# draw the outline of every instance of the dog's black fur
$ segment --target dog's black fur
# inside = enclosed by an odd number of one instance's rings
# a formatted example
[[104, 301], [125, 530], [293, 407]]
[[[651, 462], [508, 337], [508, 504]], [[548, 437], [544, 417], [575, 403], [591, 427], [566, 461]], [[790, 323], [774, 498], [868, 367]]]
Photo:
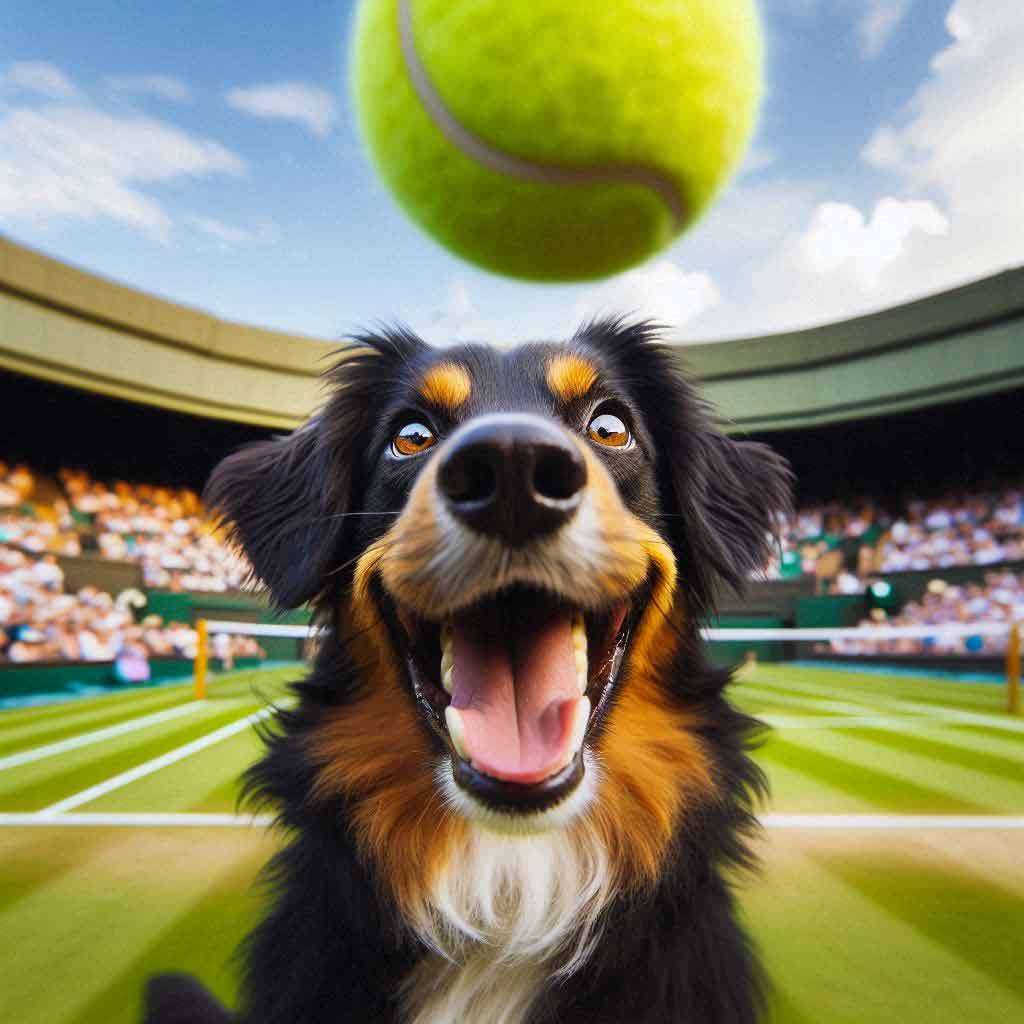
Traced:
[[[656, 884], [641, 895], [622, 895], [605, 911], [597, 948], [579, 971], [546, 986], [533, 1005], [528, 1024], [754, 1024], [761, 1005], [761, 978], [755, 955], [735, 916], [726, 872], [752, 863], [746, 843], [756, 827], [751, 806], [764, 789], [764, 779], [746, 752], [756, 724], [733, 709], [722, 694], [729, 675], [708, 665], [698, 633], [722, 584], [738, 590], [767, 560], [780, 515], [788, 508], [790, 477], [783, 461], [763, 446], [730, 440], [715, 427], [710, 412], [651, 326], [614, 320], [587, 324], [570, 344], [600, 365], [609, 399], [629, 417], [640, 443], [635, 458], [609, 463], [623, 501], [670, 545], [680, 570], [676, 599], [687, 608], [668, 682], [674, 703], [700, 710], [700, 735], [711, 754], [719, 794], [681, 822]], [[310, 677], [296, 686], [298, 708], [278, 713], [263, 760], [248, 773], [248, 795], [277, 809], [289, 839], [267, 872], [276, 903], [245, 944], [240, 1018], [248, 1024], [400, 1024], [399, 984], [427, 951], [402, 920], [382, 878], [357, 850], [345, 800], [312, 798], [316, 769], [308, 757], [306, 739], [328, 710], [348, 705], [361, 681], [344, 641], [334, 632], [323, 641]], [[224, 461], [212, 477], [205, 499], [224, 514], [278, 606], [313, 602], [321, 621], [332, 621], [348, 590], [354, 562], [400, 510], [422, 460], [388, 461], [381, 455], [410, 402], [414, 380], [438, 355], [409, 332], [395, 329], [360, 339], [333, 370], [331, 398], [319, 416], [291, 436], [250, 447]], [[475, 388], [467, 416], [489, 409], [536, 411], [578, 431], [587, 411], [556, 408], [537, 368], [556, 346], [529, 346], [504, 354], [476, 346], [444, 351], [469, 367]], [[187, 983], [160, 978], [150, 989], [148, 1024], [213, 1024], [229, 1019]], [[455, 426], [433, 416], [440, 435]]]

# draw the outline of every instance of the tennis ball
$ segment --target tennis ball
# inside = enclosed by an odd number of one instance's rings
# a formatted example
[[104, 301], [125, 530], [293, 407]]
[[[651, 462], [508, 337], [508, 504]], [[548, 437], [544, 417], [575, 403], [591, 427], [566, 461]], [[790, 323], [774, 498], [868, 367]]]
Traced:
[[647, 258], [671, 242], [706, 209], [741, 158], [753, 128], [762, 80], [762, 45], [756, 0], [362, 0], [356, 17], [352, 61], [357, 114], [377, 169], [410, 216], [433, 236], [463, 258], [499, 273], [541, 281], [586, 280], [615, 273]]

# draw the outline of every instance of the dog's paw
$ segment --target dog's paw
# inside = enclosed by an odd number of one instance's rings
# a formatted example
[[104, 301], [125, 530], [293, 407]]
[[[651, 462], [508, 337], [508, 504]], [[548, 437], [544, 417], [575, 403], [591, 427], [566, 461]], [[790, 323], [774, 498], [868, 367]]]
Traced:
[[143, 1024], [231, 1024], [234, 1019], [197, 980], [186, 974], [165, 974], [150, 978], [145, 991]]

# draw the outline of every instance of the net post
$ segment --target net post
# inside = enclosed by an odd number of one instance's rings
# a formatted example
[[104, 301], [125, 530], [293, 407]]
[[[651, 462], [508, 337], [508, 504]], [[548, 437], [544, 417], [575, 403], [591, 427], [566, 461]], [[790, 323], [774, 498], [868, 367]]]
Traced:
[[209, 644], [208, 625], [206, 618], [202, 618], [196, 621], [197, 642], [194, 666], [195, 700], [202, 700], [206, 698], [206, 682], [208, 659], [208, 648]]
[[1007, 712], [1012, 715], [1019, 715], [1021, 702], [1020, 694], [1021, 684], [1021, 623], [1012, 623], [1010, 629], [1008, 640], [1006, 660], [1007, 682]]

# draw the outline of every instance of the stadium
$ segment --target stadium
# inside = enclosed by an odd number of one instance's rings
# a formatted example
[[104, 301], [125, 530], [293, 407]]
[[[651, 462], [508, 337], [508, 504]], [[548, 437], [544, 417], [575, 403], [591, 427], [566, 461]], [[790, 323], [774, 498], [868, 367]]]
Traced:
[[0, 1022], [51, 1024], [993, 1024], [1024, 1019], [1024, 444], [1024, 203], [1024, 4], [993, 1], [813, 0], [363, 0], [137, 5], [12, 0], [0, 41]]
[[[717, 659], [740, 666], [734, 698], [770, 728], [756, 756], [771, 779], [759, 882], [743, 885], [743, 907], [772, 973], [774, 1022], [1006, 1021], [1024, 1013], [1018, 941], [1024, 918], [1024, 719], [1019, 717], [1019, 636], [1010, 628], [1024, 619], [1024, 480], [1020, 465], [1019, 418], [1024, 402], [1024, 271], [1011, 271], [892, 310], [810, 331], [686, 350], [684, 356], [733, 430], [770, 442], [790, 459], [798, 474], [798, 508], [778, 557], [742, 600], [724, 598], [712, 635]], [[282, 621], [245, 583], [245, 568], [204, 521], [196, 494], [213, 464], [239, 444], [297, 426], [316, 405], [323, 347], [311, 341], [236, 325], [120, 286], [4, 239], [0, 244], [0, 360], [3, 366], [0, 599], [5, 602], [0, 761], [1, 936], [9, 971], [0, 995], [3, 1017], [21, 1023], [134, 1021], [144, 977], [160, 969], [191, 970], [228, 999], [235, 985], [232, 951], [261, 906], [256, 874], [277, 840], [264, 821], [237, 811], [238, 777], [259, 750], [253, 727], [301, 673], [306, 631], [301, 613]]]

